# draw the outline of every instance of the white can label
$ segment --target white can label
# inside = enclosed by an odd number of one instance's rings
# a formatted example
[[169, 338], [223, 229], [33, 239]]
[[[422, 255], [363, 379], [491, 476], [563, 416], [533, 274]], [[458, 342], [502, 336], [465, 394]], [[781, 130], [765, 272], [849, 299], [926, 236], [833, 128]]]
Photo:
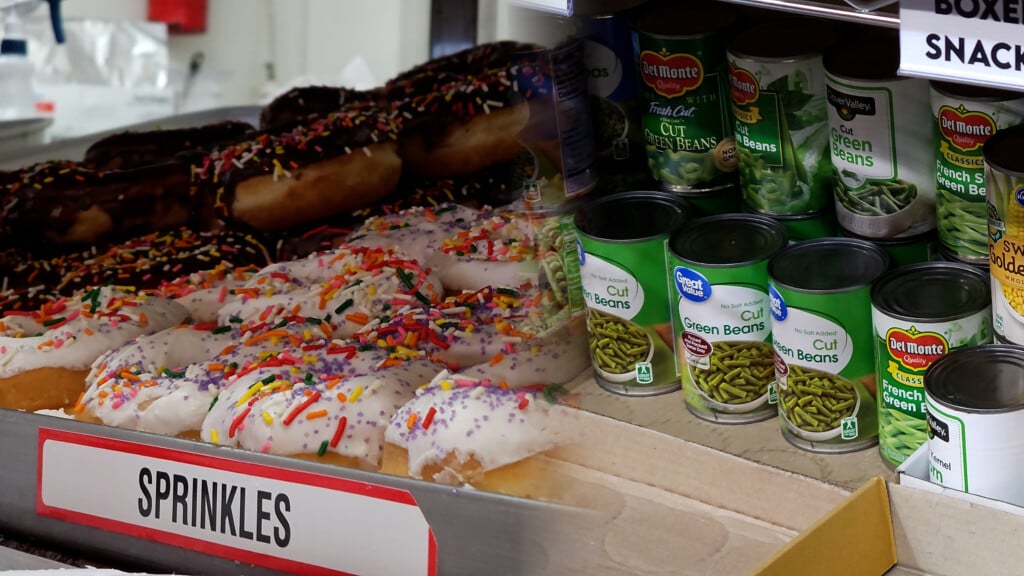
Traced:
[[932, 482], [961, 491], [968, 491], [968, 482], [965, 465], [966, 449], [964, 434], [964, 424], [961, 419], [944, 411], [935, 404], [929, 401], [926, 405], [928, 429], [929, 469], [929, 478]]
[[842, 84], [830, 77], [827, 89], [831, 160], [837, 171], [839, 179], [851, 188], [859, 188], [867, 178], [888, 180], [897, 178], [895, 155], [893, 144], [895, 135], [892, 116], [891, 92], [884, 88], [871, 89]]
[[643, 309], [644, 299], [644, 291], [642, 285], [627, 271], [597, 256], [587, 253], [584, 267], [580, 270], [584, 297], [588, 307], [631, 321]]

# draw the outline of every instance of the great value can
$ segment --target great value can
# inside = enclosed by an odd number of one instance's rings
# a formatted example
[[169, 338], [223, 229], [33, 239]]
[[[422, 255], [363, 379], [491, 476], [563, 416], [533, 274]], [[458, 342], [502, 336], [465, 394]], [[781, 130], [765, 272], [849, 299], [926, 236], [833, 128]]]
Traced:
[[825, 23], [800, 20], [784, 20], [756, 25], [736, 35], [728, 49], [728, 70], [732, 105], [731, 110], [738, 160], [739, 179], [744, 201], [751, 210], [771, 215], [819, 212], [832, 204], [832, 173], [828, 147], [827, 106], [822, 52], [833, 40], [836, 31]]
[[989, 138], [999, 130], [1021, 123], [1024, 119], [1024, 94], [966, 85], [933, 82], [931, 86], [931, 107], [936, 145], [934, 149], [938, 230], [944, 251], [955, 259], [974, 264], [988, 264], [988, 251], [986, 190], [982, 147]]
[[674, 291], [673, 321], [676, 347], [686, 406], [694, 414], [703, 419], [725, 423], [753, 422], [775, 417], [778, 409], [769, 399], [769, 388], [775, 379], [768, 294], [767, 260], [786, 245], [786, 233], [782, 225], [767, 217], [747, 214], [728, 214], [697, 219], [670, 237], [668, 256]]
[[831, 453], [848, 452], [873, 446], [877, 441], [877, 412], [875, 401], [874, 353], [870, 293], [872, 284], [887, 270], [889, 263], [885, 253], [870, 243], [852, 239], [828, 238], [791, 244], [769, 261], [769, 292], [779, 414], [783, 437], [796, 446], [810, 451]]
[[1024, 428], [1024, 347], [992, 344], [953, 352], [934, 362], [925, 374], [924, 380], [928, 428], [929, 477], [932, 482], [957, 490], [1024, 506], [1024, 437], [1021, 433]]
[[684, 201], [667, 192], [620, 192], [588, 202], [577, 211], [574, 220], [584, 301], [587, 308], [587, 326], [591, 358], [596, 383], [614, 393], [633, 396], [647, 396], [671, 392], [680, 388], [672, 335], [665, 252], [666, 241], [688, 218], [689, 210]]
[[835, 209], [840, 226], [860, 236], [871, 238], [888, 238], [919, 235], [935, 228], [934, 133], [930, 126], [929, 87], [926, 80], [898, 76], [899, 60], [899, 37], [888, 31], [874, 31], [838, 45], [827, 51], [824, 56], [828, 110], [830, 153], [835, 175], [834, 186]]
[[950, 351], [991, 343], [992, 337], [988, 275], [965, 264], [933, 262], [907, 266], [889, 272], [876, 282], [871, 293], [876, 352], [876, 376], [878, 387], [879, 448], [883, 459], [897, 467], [927, 440], [927, 426], [925, 414], [924, 375], [930, 365]]
[[1024, 125], [1018, 125], [998, 131], [983, 145], [988, 211], [989, 266], [992, 282], [991, 286], [994, 330], [997, 338], [1004, 342], [1024, 343], [1024, 155], [1020, 154], [1024, 147]]
[[660, 0], [645, 6], [635, 20], [634, 43], [642, 102], [642, 118], [648, 161], [651, 172], [664, 189], [676, 191], [695, 190], [716, 190], [726, 188], [735, 182], [736, 156], [728, 120], [725, 66], [726, 31], [734, 19], [733, 10], [727, 5], [715, 2], [683, 3]]

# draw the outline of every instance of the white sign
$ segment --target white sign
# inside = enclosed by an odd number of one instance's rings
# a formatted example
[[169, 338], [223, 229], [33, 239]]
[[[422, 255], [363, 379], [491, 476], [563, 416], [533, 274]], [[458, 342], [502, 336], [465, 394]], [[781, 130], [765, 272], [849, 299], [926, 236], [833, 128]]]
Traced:
[[134, 536], [289, 573], [381, 575], [402, 574], [436, 575], [436, 544], [431, 530], [410, 492], [350, 480], [105, 438], [42, 428], [40, 432], [37, 514]]
[[900, 0], [900, 74], [957, 82], [990, 85], [1013, 89], [1024, 89], [1024, 8], [1019, 0]]
[[573, 16], [573, 0], [510, 0], [513, 4], [542, 11], [548, 12], [565, 16]]

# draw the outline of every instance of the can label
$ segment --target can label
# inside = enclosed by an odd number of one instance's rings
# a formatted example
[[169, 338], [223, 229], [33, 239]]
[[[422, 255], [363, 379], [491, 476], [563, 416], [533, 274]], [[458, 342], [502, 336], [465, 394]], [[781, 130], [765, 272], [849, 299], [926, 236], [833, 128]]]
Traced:
[[930, 400], [926, 405], [926, 420], [929, 451], [929, 479], [934, 483], [962, 491], [968, 491], [969, 484], [965, 467], [966, 448], [963, 420], [945, 411]]
[[980, 102], [948, 97], [932, 89], [931, 106], [935, 136], [935, 169], [937, 210], [939, 238], [945, 249], [957, 259], [974, 263], [983, 263], [988, 261], [986, 186], [982, 146], [998, 130], [1024, 122], [1024, 98], [999, 102]]
[[584, 63], [587, 73], [595, 138], [596, 154], [603, 159], [608, 158], [618, 162], [626, 161], [641, 154], [643, 147], [643, 134], [639, 123], [638, 90], [631, 38], [631, 32], [624, 18], [618, 15], [581, 20], [584, 36]]
[[729, 128], [725, 89], [725, 52], [723, 36], [715, 35], [699, 39], [666, 38], [637, 32], [634, 39], [643, 104], [642, 119], [648, 161], [652, 175], [668, 189], [687, 190], [715, 188], [729, 184], [736, 167], [735, 144]]
[[993, 318], [995, 333], [1006, 341], [1014, 343], [1024, 343], [1024, 178], [1015, 178], [985, 165], [986, 183], [989, 212], [988, 227], [990, 267], [992, 282]]
[[888, 238], [921, 234], [935, 227], [935, 182], [933, 160], [931, 155], [933, 132], [929, 127], [927, 81], [904, 79], [884, 83], [850, 82], [827, 75], [827, 90], [830, 150], [834, 173], [835, 208], [839, 224], [853, 233], [870, 238]]
[[799, 446], [821, 452], [844, 452], [869, 446], [875, 443], [877, 435], [877, 417], [875, 401], [874, 355], [870, 314], [870, 286], [839, 293], [813, 294], [790, 290], [770, 283], [769, 294], [779, 413], [783, 431], [787, 439]]
[[583, 296], [588, 312], [588, 333], [591, 356], [596, 378], [605, 386], [631, 394], [656, 393], [678, 388], [679, 380], [671, 338], [671, 326], [665, 264], [665, 238], [623, 243], [603, 242], [580, 234], [580, 272]]
[[[529, 122], [519, 135], [521, 142], [529, 151], [533, 161], [524, 165], [522, 172], [523, 187], [528, 200], [548, 204], [557, 204], [593, 189], [597, 182], [587, 83], [583, 62], [583, 40], [574, 39], [549, 50], [539, 50], [517, 56], [517, 65], [513, 67], [513, 76], [519, 93], [529, 105]], [[550, 145], [552, 141], [558, 144], [553, 151]]]
[[927, 427], [925, 409], [924, 372], [934, 361], [953, 350], [990, 343], [992, 338], [991, 323], [991, 309], [987, 307], [977, 313], [955, 321], [935, 323], [923, 322], [910, 322], [893, 318], [873, 307], [872, 315], [875, 332], [876, 358], [876, 376], [878, 384], [878, 416], [880, 452], [887, 461], [897, 466], [904, 461], [927, 440]]
[[764, 63], [730, 55], [728, 69], [732, 107], [733, 128], [738, 156], [739, 179], [744, 201], [750, 209], [769, 214], [797, 214], [822, 210], [831, 203], [832, 170], [828, 150], [828, 135], [824, 73], [820, 56], [797, 62]]
[[769, 313], [767, 261], [730, 268], [709, 268], [684, 263], [674, 257], [673, 281], [676, 293], [676, 344], [681, 366], [682, 384], [687, 406], [701, 417], [720, 421], [745, 422], [765, 419], [776, 415], [776, 407], [769, 397], [769, 387], [775, 378]]

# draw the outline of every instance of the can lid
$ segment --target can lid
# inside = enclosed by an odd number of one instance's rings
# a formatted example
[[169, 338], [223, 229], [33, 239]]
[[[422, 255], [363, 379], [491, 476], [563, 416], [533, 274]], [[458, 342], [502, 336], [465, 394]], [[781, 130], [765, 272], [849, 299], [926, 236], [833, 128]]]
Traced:
[[944, 96], [952, 98], [964, 99], [982, 101], [1006, 101], [1024, 98], [1024, 93], [1007, 90], [981, 86], [937, 81], [932, 81], [931, 86], [934, 91]]
[[786, 18], [757, 24], [738, 33], [729, 46], [729, 52], [736, 56], [755, 58], [778, 59], [795, 59], [818, 54], [834, 43], [838, 37], [835, 27], [823, 22], [797, 18]]
[[866, 241], [844, 238], [822, 238], [793, 244], [780, 251], [769, 261], [768, 272], [773, 282], [796, 291], [821, 293], [840, 292], [871, 284], [885, 272], [889, 265], [889, 258], [881, 249]]
[[948, 322], [984, 311], [990, 304], [990, 297], [988, 276], [977, 269], [965, 264], [945, 262], [930, 262], [902, 267], [884, 275], [873, 285], [871, 296], [874, 307], [886, 315], [908, 321]]
[[889, 248], [919, 244], [935, 243], [938, 239], [938, 234], [937, 229], [933, 228], [920, 233], [903, 236], [898, 236], [886, 238], [871, 238], [859, 235], [839, 226], [839, 234], [844, 237], [853, 238], [867, 241], [884, 248]]
[[584, 235], [604, 241], [636, 241], [656, 238], [673, 233], [689, 218], [690, 212], [688, 204], [682, 199], [672, 194], [656, 191], [638, 191], [617, 193], [584, 203], [577, 211], [574, 217], [575, 227]]
[[899, 67], [899, 37], [894, 31], [884, 30], [873, 30], [835, 45], [824, 53], [823, 61], [826, 71], [835, 76], [851, 79], [872, 80], [897, 80]]
[[1019, 124], [1011, 127], [1000, 129], [983, 144], [983, 154], [986, 164], [1001, 171], [1017, 177], [1024, 177], [1024, 156], [1020, 152], [1024, 145], [1024, 124]]
[[684, 261], [706, 266], [734, 266], [767, 260], [786, 245], [787, 240], [785, 227], [768, 217], [748, 214], [723, 214], [694, 220], [671, 237], [669, 243], [671, 252]]
[[951, 408], [968, 412], [1010, 412], [1024, 408], [1024, 346], [991, 344], [957, 350], [943, 356], [930, 365], [924, 376], [925, 391], [928, 399]]
[[677, 38], [688, 37], [701, 37], [708, 36], [725, 29], [732, 25], [735, 20], [735, 11], [730, 5], [718, 2], [680, 2], [676, 0], [656, 0], [645, 5], [637, 15], [633, 23], [634, 29], [643, 33]]

